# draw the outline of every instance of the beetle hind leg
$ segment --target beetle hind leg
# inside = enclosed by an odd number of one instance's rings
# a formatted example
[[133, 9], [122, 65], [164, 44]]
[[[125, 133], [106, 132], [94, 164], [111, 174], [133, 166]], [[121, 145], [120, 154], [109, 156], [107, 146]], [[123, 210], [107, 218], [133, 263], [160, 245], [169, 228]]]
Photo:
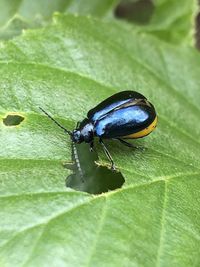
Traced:
[[133, 145], [133, 144], [130, 143], [120, 138], [117, 138], [117, 140], [119, 140], [123, 145], [133, 148], [137, 149], [138, 147]]
[[111, 168], [112, 170], [116, 170], [116, 168], [113, 160], [112, 157], [109, 152], [102, 139], [99, 139], [99, 141], [103, 148], [104, 152], [108, 158], [111, 163]]

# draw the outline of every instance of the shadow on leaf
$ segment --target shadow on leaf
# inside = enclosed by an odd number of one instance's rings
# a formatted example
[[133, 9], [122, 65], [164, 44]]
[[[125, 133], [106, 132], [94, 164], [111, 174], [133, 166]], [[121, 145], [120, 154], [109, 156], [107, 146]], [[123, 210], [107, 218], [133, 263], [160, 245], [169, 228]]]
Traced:
[[[78, 168], [75, 163], [72, 167], [74, 173], [67, 177], [66, 182], [66, 186], [75, 189], [75, 190], [87, 192], [93, 194], [99, 194], [113, 190], [121, 187], [125, 181], [121, 173], [116, 171], [112, 171], [112, 170], [104, 166], [99, 166], [94, 163], [98, 160], [98, 157], [96, 151], [90, 152], [88, 144], [83, 143], [83, 144], [76, 145], [78, 157], [83, 174], [83, 177], [81, 177]], [[73, 153], [72, 155], [72, 160], [75, 161]], [[70, 168], [69, 164], [64, 167]]]

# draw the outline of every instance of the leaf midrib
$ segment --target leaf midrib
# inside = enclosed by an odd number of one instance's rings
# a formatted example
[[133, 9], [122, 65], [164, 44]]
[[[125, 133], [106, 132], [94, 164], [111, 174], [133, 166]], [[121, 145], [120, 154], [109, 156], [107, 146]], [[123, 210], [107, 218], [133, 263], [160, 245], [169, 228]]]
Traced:
[[181, 173], [174, 175], [169, 175], [161, 176], [154, 180], [149, 181], [136, 184], [132, 184], [126, 185], [118, 189], [96, 195], [90, 194], [86, 192], [73, 190], [61, 191], [52, 191], [36, 192], [32, 192], [20, 194], [5, 195], [1, 195], [0, 198], [6, 199], [7, 198], [12, 198], [33, 197], [44, 196], [48, 197], [48, 195], [56, 195], [61, 194], [65, 195], [70, 194], [77, 194], [85, 196], [90, 196], [95, 199], [98, 198], [105, 197], [103, 196], [109, 197], [114, 194], [120, 193], [120, 192], [137, 188], [147, 186], [161, 182], [167, 182], [172, 181], [178, 179], [186, 179], [193, 176], [200, 175], [200, 170], [199, 172], [195, 172]]
[[[73, 75], [78, 76], [89, 81], [91, 81], [99, 85], [104, 87], [114, 93], [116, 93], [117, 89], [116, 91], [113, 87], [108, 86], [108, 85], [93, 79], [89, 77], [82, 74], [78, 73], [54, 66], [54, 67], [45, 64], [37, 63], [28, 63], [14, 62], [10, 61], [8, 62], [4, 62], [0, 61], [0, 64], [4, 64], [7, 66], [8, 64], [19, 65], [31, 65], [43, 67], [54, 70], [64, 72], [65, 74], [69, 74], [69, 73]], [[173, 124], [167, 120], [165, 116], [159, 114], [160, 119], [161, 117], [172, 129], [172, 127], [176, 129], [176, 130], [192, 140], [194, 142], [200, 146], [200, 142], [192, 136], [179, 127], [174, 123]], [[55, 116], [59, 119], [66, 120], [64, 121], [69, 121], [70, 118]], [[38, 113], [35, 113], [33, 114], [38, 115]]]

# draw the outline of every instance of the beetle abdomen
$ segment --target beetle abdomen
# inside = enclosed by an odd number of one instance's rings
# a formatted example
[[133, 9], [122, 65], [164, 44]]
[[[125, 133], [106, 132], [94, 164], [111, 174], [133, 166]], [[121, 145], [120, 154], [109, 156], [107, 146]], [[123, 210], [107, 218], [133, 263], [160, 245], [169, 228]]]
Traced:
[[[115, 138], [120, 137], [129, 138], [139, 138], [144, 136], [148, 134], [152, 128], [151, 126], [148, 131], [140, 133], [143, 131], [147, 128], [154, 122], [156, 118], [156, 114], [153, 106], [149, 102], [149, 105], [134, 105], [121, 108], [113, 111], [107, 114], [95, 123], [94, 128], [96, 136], [103, 138]], [[138, 137], [136, 134], [140, 132]]]
[[123, 136], [124, 139], [135, 139], [144, 137], [151, 133], [156, 127], [157, 125], [157, 120], [158, 122], [157, 115], [154, 120], [149, 126], [144, 129], [139, 131], [126, 136]]

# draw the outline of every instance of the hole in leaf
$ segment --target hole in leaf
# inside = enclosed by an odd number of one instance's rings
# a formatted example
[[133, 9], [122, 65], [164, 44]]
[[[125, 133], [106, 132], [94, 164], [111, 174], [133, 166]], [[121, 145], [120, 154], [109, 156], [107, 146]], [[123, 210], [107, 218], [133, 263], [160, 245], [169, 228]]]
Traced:
[[[97, 153], [95, 151], [91, 152], [89, 150], [89, 145], [84, 143], [76, 145], [77, 151], [78, 156], [81, 168], [83, 172], [83, 177], [80, 176], [80, 173], [75, 163], [73, 169], [74, 173], [67, 177], [66, 182], [66, 186], [75, 189], [75, 190], [87, 192], [93, 194], [99, 194], [113, 190], [121, 187], [125, 181], [121, 173], [116, 171], [113, 171], [108, 168], [104, 166], [97, 166], [95, 163], [98, 159]], [[75, 160], [73, 154], [72, 156], [73, 163]]]
[[15, 126], [20, 124], [24, 119], [24, 117], [20, 115], [14, 114], [10, 114], [5, 117], [7, 118], [3, 118], [3, 123], [7, 126]]
[[153, 1], [154, 0], [140, 0], [136, 1], [130, 0], [122, 0], [117, 6], [114, 11], [114, 13], [115, 17], [126, 20], [130, 22], [132, 22], [140, 24], [147, 24], [150, 20], [153, 14], [155, 7]]
[[195, 29], [196, 27], [195, 32], [196, 45], [197, 49], [199, 49], [200, 51], [200, 12], [199, 12], [196, 17], [195, 20]]

